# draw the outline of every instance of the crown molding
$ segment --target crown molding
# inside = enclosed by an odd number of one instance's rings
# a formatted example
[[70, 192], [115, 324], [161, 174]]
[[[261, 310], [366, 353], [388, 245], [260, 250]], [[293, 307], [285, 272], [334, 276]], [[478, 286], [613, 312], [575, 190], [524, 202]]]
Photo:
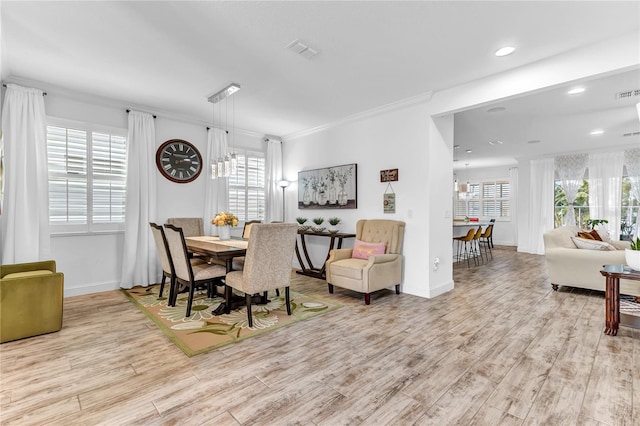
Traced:
[[[13, 84], [29, 87], [35, 87], [47, 93], [47, 96], [53, 96], [57, 95], [75, 100], [124, 110], [129, 109], [148, 113], [160, 117], [202, 126], [205, 127], [215, 127], [224, 130], [224, 127], [214, 122], [196, 119], [191, 117], [174, 113], [170, 111], [137, 104], [100, 96], [83, 92], [75, 91], [59, 86], [39, 81], [14, 76], [10, 76], [2, 83]], [[261, 133], [236, 127], [235, 130], [236, 134], [259, 138], [263, 138], [265, 133]]]
[[367, 110], [351, 115], [339, 120], [315, 127], [286, 135], [282, 136], [282, 140], [288, 141], [323, 131], [349, 123], [357, 121], [410, 106], [421, 103], [429, 102], [434, 94], [433, 90], [425, 93], [421, 94]]

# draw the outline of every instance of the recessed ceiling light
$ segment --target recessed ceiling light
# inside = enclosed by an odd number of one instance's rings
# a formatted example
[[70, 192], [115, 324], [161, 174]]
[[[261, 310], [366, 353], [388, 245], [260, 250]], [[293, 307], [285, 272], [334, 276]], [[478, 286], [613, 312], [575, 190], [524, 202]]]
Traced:
[[455, 149], [459, 149], [460, 147], [460, 145], [454, 145], [453, 148]]
[[487, 112], [492, 113], [496, 113], [505, 111], [507, 109], [504, 107], [495, 107], [488, 109]]
[[584, 87], [577, 87], [570, 89], [567, 93], [567, 94], [572, 95], [574, 95], [582, 93], [586, 90]]
[[602, 129], [596, 129], [592, 131], [591, 130], [590, 135], [595, 136], [600, 135], [604, 133], [604, 130]]
[[504, 143], [500, 140], [497, 140], [493, 141], [489, 141], [489, 144], [493, 146], [497, 145], [501, 145]]
[[515, 51], [515, 47], [510, 46], [506, 46], [499, 49], [495, 52], [495, 56], [501, 57], [509, 55]]
[[470, 149], [468, 149], [464, 152], [468, 153], [472, 153], [472, 150]]
[[534, 144], [539, 143], [542, 141], [538, 140], [531, 140], [526, 142], [529, 144]]

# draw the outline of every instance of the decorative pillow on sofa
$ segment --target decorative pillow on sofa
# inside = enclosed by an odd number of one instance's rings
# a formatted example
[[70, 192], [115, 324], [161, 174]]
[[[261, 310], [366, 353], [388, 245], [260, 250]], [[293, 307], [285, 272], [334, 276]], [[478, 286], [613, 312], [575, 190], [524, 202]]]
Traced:
[[616, 249], [614, 246], [606, 242], [602, 241], [591, 240], [583, 238], [577, 237], [570, 237], [578, 249], [598, 250], [603, 251], [615, 251]]
[[357, 258], [367, 260], [370, 256], [385, 253], [386, 245], [384, 242], [378, 243], [369, 243], [360, 241], [356, 239], [352, 253], [352, 258]]
[[[578, 232], [577, 237], [583, 238], [584, 239], [593, 240], [597, 239], [589, 232]], [[598, 240], [601, 241], [599, 238], [598, 236]]]
[[600, 225], [598, 225], [595, 230], [592, 231], [592, 236], [593, 234], [595, 239], [597, 239], [594, 234], [597, 234], [600, 238], [600, 240], [608, 243], [612, 243], [612, 240], [607, 227]]

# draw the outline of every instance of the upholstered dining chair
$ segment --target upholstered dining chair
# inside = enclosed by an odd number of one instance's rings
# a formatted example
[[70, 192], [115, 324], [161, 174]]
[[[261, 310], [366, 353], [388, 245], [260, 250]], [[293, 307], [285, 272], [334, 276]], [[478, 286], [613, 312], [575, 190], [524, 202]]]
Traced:
[[211, 294], [215, 281], [224, 277], [226, 273], [226, 267], [216, 264], [212, 265], [205, 263], [191, 264], [182, 229], [170, 224], [164, 225], [166, 241], [167, 241], [168, 251], [174, 267], [175, 275], [172, 285], [171, 293], [173, 297], [169, 302], [171, 306], [175, 306], [178, 292], [178, 284], [181, 284], [189, 288], [189, 293], [185, 317], [191, 316], [191, 310], [195, 288], [199, 286], [206, 285], [208, 289], [208, 294]]
[[249, 239], [251, 231], [252, 226], [257, 223], [261, 223], [261, 221], [259, 220], [253, 220], [245, 222], [243, 230], [242, 237], [244, 239]]
[[405, 227], [405, 222], [392, 220], [376, 220], [359, 220], [356, 225], [356, 241], [353, 249], [332, 249], [326, 264], [326, 278], [328, 285], [329, 293], [333, 293], [335, 285], [364, 294], [365, 305], [370, 305], [370, 293], [395, 285], [396, 294], [400, 294], [400, 285], [402, 278], [402, 267], [403, 257], [401, 253]]
[[289, 289], [292, 267], [292, 262], [297, 235], [298, 225], [294, 223], [271, 223], [267, 224], [254, 224], [251, 229], [251, 233], [245, 258], [243, 271], [232, 271], [227, 273], [225, 293], [227, 314], [231, 305], [232, 288], [245, 293], [248, 323], [249, 327], [253, 327], [253, 319], [251, 307], [252, 295], [284, 287], [287, 312], [290, 316], [291, 312]]
[[203, 218], [199, 217], [193, 218], [168, 218], [166, 223], [173, 225], [182, 229], [185, 237], [202, 236], [204, 235], [204, 225]]
[[[150, 222], [151, 231], [154, 238], [159, 259], [163, 271], [159, 293], [159, 297], [162, 297], [166, 280], [169, 279], [169, 304], [173, 301], [174, 282], [175, 272], [164, 230], [160, 225]], [[192, 265], [198, 264], [201, 265], [206, 263], [203, 259], [197, 258], [191, 258], [190, 261]]]

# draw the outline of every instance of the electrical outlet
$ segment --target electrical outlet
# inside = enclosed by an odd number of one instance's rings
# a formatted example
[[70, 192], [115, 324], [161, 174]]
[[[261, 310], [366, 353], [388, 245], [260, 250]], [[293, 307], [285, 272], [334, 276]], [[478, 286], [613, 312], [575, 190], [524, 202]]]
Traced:
[[439, 267], [440, 261], [438, 257], [437, 256], [434, 260], [433, 265], [433, 270], [436, 271], [440, 268]]

